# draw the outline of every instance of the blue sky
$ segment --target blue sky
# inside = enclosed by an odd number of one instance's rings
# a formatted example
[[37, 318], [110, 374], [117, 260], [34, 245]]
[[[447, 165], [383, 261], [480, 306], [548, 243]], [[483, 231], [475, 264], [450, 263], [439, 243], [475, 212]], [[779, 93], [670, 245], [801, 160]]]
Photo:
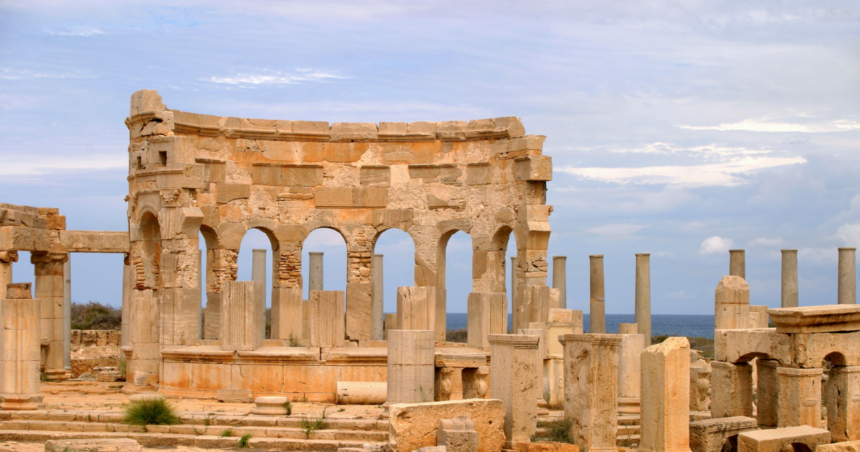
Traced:
[[[835, 303], [837, 247], [860, 243], [860, 6], [851, 1], [785, 2], [776, 1], [434, 2], [324, 2], [111, 1], [86, 0], [78, 2], [0, 2], [0, 202], [60, 207], [71, 229], [121, 230], [126, 228], [127, 131], [124, 124], [132, 91], [157, 88], [169, 108], [209, 114], [263, 118], [362, 122], [472, 119], [513, 115], [521, 117], [528, 133], [547, 135], [543, 153], [553, 156], [555, 172], [546, 198], [554, 207], [549, 255], [568, 255], [568, 306], [588, 311], [588, 254], [605, 254], [607, 313], [633, 312], [634, 253], [652, 252], [652, 303], [654, 313], [712, 314], [714, 288], [728, 267], [728, 247], [746, 248], [752, 304], [779, 305], [780, 248], [799, 248], [800, 304], [807, 305]], [[118, 256], [73, 256], [73, 299], [119, 303], [121, 269]], [[377, 251], [386, 254], [386, 310], [393, 311], [395, 286], [412, 284], [410, 242], [404, 235], [385, 233]], [[449, 249], [449, 312], [463, 312], [469, 287], [470, 241], [457, 234]], [[313, 234], [306, 248], [326, 251], [326, 289], [341, 289], [345, 272], [342, 240], [322, 232]], [[243, 243], [239, 278], [250, 278], [250, 249], [269, 245], [251, 233]], [[25, 255], [15, 268], [16, 281], [33, 280]]]

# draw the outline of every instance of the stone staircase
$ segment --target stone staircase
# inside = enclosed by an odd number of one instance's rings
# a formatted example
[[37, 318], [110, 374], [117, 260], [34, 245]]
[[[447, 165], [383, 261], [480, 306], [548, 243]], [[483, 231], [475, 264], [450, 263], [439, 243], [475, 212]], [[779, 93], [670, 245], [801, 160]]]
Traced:
[[37, 411], [0, 412], [0, 440], [11, 441], [42, 442], [51, 439], [117, 438], [131, 438], [148, 447], [164, 447], [189, 446], [201, 448], [231, 448], [237, 445], [240, 437], [247, 434], [253, 435], [248, 443], [251, 448], [296, 450], [335, 451], [339, 449], [362, 448], [366, 444], [379, 447], [386, 446], [388, 441], [388, 421], [376, 419], [327, 419], [324, 428], [305, 434], [300, 417], [241, 415], [216, 415], [199, 412], [183, 412], [180, 417], [181, 423], [173, 426], [133, 426], [122, 423], [123, 413], [118, 411], [56, 411], [35, 410]]

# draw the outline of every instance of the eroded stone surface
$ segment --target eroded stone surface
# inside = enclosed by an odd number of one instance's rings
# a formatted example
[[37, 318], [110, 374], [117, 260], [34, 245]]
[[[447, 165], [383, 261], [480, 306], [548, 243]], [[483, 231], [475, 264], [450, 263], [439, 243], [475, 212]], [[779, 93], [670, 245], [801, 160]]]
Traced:
[[459, 401], [448, 401], [410, 404], [408, 403], [389, 405], [389, 440], [392, 451], [403, 452], [411, 452], [422, 447], [436, 446], [440, 420], [451, 419], [461, 416], [467, 416], [471, 419], [478, 434], [478, 452], [495, 452], [501, 450], [505, 440], [503, 429], [506, 409], [500, 400], [487, 399], [481, 400], [472, 399]]

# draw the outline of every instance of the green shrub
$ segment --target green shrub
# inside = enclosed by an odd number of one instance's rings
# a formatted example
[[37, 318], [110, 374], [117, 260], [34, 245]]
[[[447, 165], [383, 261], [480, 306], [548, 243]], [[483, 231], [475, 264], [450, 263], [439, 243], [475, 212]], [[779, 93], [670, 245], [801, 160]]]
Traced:
[[146, 399], [129, 403], [125, 409], [124, 423], [144, 426], [149, 425], [173, 425], [177, 424], [181, 421], [168, 402], [162, 399]]
[[449, 342], [466, 343], [468, 338], [467, 329], [457, 329], [455, 330], [446, 330], [446, 341]]
[[233, 430], [231, 429], [225, 429], [220, 433], [220, 437], [229, 437], [233, 436]]
[[290, 400], [288, 398], [287, 400], [284, 404], [284, 408], [286, 409], [286, 413], [288, 416], [292, 414], [292, 408], [293, 408]]
[[327, 428], [326, 427], [326, 411], [328, 407], [325, 407], [322, 413], [322, 416], [318, 418], [310, 419], [303, 415], [301, 420], [300, 425], [301, 430], [305, 433], [307, 439], [309, 439], [309, 435], [315, 431]]
[[71, 308], [71, 329], [90, 330], [121, 330], [121, 310], [98, 302], [90, 301], [85, 304], [73, 302]]
[[535, 435], [532, 439], [535, 441], [547, 441], [572, 444], [572, 441], [569, 435], [570, 430], [572, 426], [572, 421], [568, 419], [563, 419], [551, 422], [546, 425], [546, 432], [543, 436]]
[[239, 439], [238, 443], [238, 447], [241, 448], [248, 448], [249, 446], [249, 442], [253, 435], [249, 434], [245, 434]]

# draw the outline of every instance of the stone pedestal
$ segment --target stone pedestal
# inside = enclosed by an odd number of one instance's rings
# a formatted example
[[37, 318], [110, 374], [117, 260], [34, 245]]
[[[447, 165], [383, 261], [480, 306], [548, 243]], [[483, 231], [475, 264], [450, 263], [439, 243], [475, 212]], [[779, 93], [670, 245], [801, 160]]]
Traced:
[[330, 291], [316, 290], [309, 293], [308, 308], [308, 336], [311, 347], [337, 347], [342, 345], [345, 340], [344, 301], [344, 291]]
[[31, 298], [30, 283], [7, 284], [5, 298], [0, 301], [0, 318], [3, 326], [0, 347], [3, 351], [0, 361], [0, 410], [35, 410], [42, 399], [40, 392], [40, 338], [41, 300]]
[[604, 284], [603, 255], [590, 255], [590, 262], [590, 328], [589, 332], [593, 334], [598, 334], [605, 333], [605, 297]]
[[309, 252], [309, 257], [308, 290], [311, 291], [320, 291], [324, 290], [323, 279], [323, 252]]
[[272, 293], [271, 324], [271, 335], [272, 339], [299, 339], [303, 337], [303, 322], [304, 302], [302, 298], [302, 290], [299, 286], [292, 288], [275, 288]]
[[263, 396], [255, 399], [254, 402], [256, 406], [252, 410], [252, 414], [259, 415], [286, 416], [288, 413], [285, 405], [288, 401], [288, 397], [270, 396]]
[[[194, 345], [199, 340], [200, 330], [200, 294], [199, 289], [191, 288], [172, 288], [159, 291], [159, 296], [161, 300], [159, 312], [161, 337], [160, 342], [163, 348], [174, 348], [178, 346], [185, 346]], [[261, 314], [259, 322], [263, 322], [264, 318]], [[260, 313], [259, 306], [255, 312]]]
[[467, 320], [468, 346], [472, 347], [488, 349], [489, 345], [488, 336], [494, 334], [507, 334], [507, 299], [504, 292], [496, 292], [494, 293], [469, 293], [467, 301]]
[[220, 337], [222, 342], [221, 349], [226, 350], [248, 351], [260, 348], [263, 342], [265, 327], [263, 323], [263, 316], [259, 313], [260, 306], [257, 294], [264, 289], [263, 283], [252, 281], [226, 281], [225, 286], [221, 312], [221, 328]]
[[817, 428], [821, 428], [821, 380], [823, 371], [819, 368], [805, 369], [778, 367], [777, 371], [779, 382], [779, 402], [778, 427], [791, 427], [804, 425]]
[[759, 428], [776, 428], [778, 424], [779, 390], [779, 378], [777, 372], [779, 362], [775, 360], [767, 360], [759, 358], [755, 363], [757, 376], [756, 393], [757, 420]]
[[567, 309], [566, 280], [566, 256], [553, 256], [553, 272], [552, 287], [559, 290], [559, 297], [558, 308], [563, 309]]
[[514, 442], [529, 442], [536, 429], [537, 405], [536, 401], [539, 396], [538, 376], [539, 350], [539, 337], [528, 335], [491, 335], [489, 339], [491, 350], [490, 392], [492, 398], [502, 400], [506, 410], [504, 428], [507, 448], [511, 448]]
[[351, 340], [370, 340], [372, 336], [372, 283], [368, 282], [348, 282], [346, 293], [346, 322], [345, 329], [346, 337]]
[[720, 361], [711, 361], [711, 379], [712, 397], [711, 408], [712, 418], [717, 418], [739, 416], [752, 417], [752, 366], [747, 363], [734, 364]]
[[412, 403], [433, 402], [435, 398], [434, 394], [435, 380], [435, 330], [390, 330], [388, 340], [387, 405], [398, 403]]
[[431, 330], [436, 331], [436, 295], [434, 287], [426, 286], [413, 286], [411, 287], [398, 287], [397, 292], [397, 305], [398, 327], [403, 330]]
[[619, 354], [618, 379], [618, 397], [639, 399], [640, 395], [641, 373], [641, 353], [645, 348], [645, 335], [636, 333], [639, 329], [637, 323], [631, 324], [620, 324], [619, 331], [621, 338], [621, 344]]
[[729, 276], [737, 276], [745, 280], [745, 251], [742, 249], [732, 249], [734, 250], [729, 250], [730, 255]]
[[619, 353], [622, 340], [621, 335], [595, 334], [571, 334], [562, 336], [561, 341], [564, 346], [565, 391], [564, 404], [565, 419], [572, 422], [570, 437], [580, 450], [601, 451], [617, 451], [616, 445]]
[[848, 441], [860, 439], [860, 366], [835, 366], [830, 371], [825, 390], [827, 401], [827, 428], [831, 433], [833, 441]]
[[749, 287], [745, 280], [739, 276], [725, 276], [719, 283], [715, 291], [715, 329], [745, 329], [749, 328]]
[[64, 308], [64, 264], [68, 259], [68, 254], [50, 253], [33, 253], [30, 258], [35, 268], [35, 298], [41, 302], [41, 314], [40, 331], [41, 337], [47, 338], [48, 344], [44, 371], [46, 378], [55, 381], [68, 379], [70, 375], [65, 369]]
[[384, 295], [383, 272], [383, 254], [374, 254], [372, 260], [372, 276], [373, 280], [372, 295], [371, 321], [372, 340], [384, 340]]
[[856, 248], [844, 248], [838, 248], [839, 255], [838, 262], [838, 289], [837, 294], [838, 304], [856, 304], [856, 258], [855, 256]]
[[681, 337], [671, 337], [662, 343], [646, 348], [641, 354], [641, 437], [639, 451], [644, 452], [690, 452], [689, 431], [689, 387], [690, 349], [688, 339]]
[[651, 301], [650, 278], [650, 253], [636, 253], [635, 286], [635, 322], [638, 326], [638, 333], [644, 335], [644, 346], [647, 347], [651, 345]]
[[781, 301], [781, 308], [789, 308], [798, 307], [798, 280], [797, 257], [797, 250], [784, 249], [782, 251]]
[[71, 329], [71, 260], [69, 256], [64, 265], [64, 288], [63, 311], [63, 318], [64, 368], [67, 373], [71, 374]]

